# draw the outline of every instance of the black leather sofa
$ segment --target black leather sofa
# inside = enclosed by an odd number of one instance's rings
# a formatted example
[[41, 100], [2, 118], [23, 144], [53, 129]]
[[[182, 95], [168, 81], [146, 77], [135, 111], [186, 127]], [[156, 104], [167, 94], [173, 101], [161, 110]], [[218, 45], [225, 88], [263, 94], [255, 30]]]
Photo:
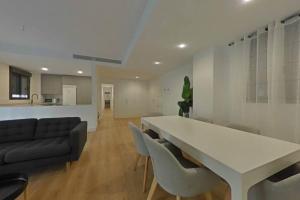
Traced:
[[65, 163], [78, 160], [86, 142], [87, 136], [87, 122], [81, 121], [81, 119], [77, 117], [70, 117], [66, 118], [59, 118], [31, 119], [12, 120], [6, 121], [0, 121], [0, 174], [15, 173], [26, 173], [38, 168], [45, 167], [54, 164]]

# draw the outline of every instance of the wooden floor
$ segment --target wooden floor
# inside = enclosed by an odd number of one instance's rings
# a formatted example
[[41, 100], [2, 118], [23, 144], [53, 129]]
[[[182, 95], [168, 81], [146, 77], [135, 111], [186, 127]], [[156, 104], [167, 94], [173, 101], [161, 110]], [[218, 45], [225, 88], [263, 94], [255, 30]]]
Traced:
[[[133, 171], [134, 163], [134, 159], [136, 154], [131, 133], [128, 128], [128, 122], [131, 121], [139, 125], [140, 119], [113, 119], [111, 112], [106, 110], [97, 131], [88, 135], [88, 141], [83, 153], [79, 161], [72, 163], [70, 170], [65, 172], [65, 166], [57, 166], [42, 170], [34, 174], [30, 178], [30, 182], [28, 188], [28, 200], [120, 200], [146, 200], [147, 194], [142, 192], [143, 170], [143, 162], [141, 162], [136, 172]], [[154, 197], [155, 200], [168, 200], [175, 199], [175, 197], [166, 193], [166, 192], [159, 188]], [[150, 166], [149, 179], [147, 186], [148, 191], [153, 177], [152, 170]], [[204, 200], [205, 198], [201, 196], [193, 198], [184, 198], [188, 200]], [[215, 192], [213, 200], [219, 200], [218, 196], [222, 196], [221, 192]], [[217, 191], [221, 191], [220, 187]], [[22, 200], [21, 196], [18, 200]]]

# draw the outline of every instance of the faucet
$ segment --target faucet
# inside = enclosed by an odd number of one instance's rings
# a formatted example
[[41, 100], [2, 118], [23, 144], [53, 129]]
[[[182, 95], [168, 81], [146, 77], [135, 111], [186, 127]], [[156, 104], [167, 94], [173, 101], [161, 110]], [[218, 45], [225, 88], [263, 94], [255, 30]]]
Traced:
[[39, 100], [38, 94], [35, 93], [31, 95], [31, 100], [30, 104], [33, 105], [33, 97], [36, 96], [38, 101], [38, 98]]

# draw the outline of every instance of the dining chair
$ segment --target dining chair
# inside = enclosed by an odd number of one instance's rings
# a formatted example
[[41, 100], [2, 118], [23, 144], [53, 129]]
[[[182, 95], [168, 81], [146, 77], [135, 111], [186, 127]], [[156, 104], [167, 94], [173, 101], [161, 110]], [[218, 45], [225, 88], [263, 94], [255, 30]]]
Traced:
[[287, 168], [256, 185], [250, 189], [249, 194], [249, 200], [298, 200], [300, 197], [300, 162]]
[[142, 135], [144, 134], [141, 129], [131, 122], [130, 121], [128, 125], [133, 135], [134, 141], [136, 148], [138, 154], [137, 155], [134, 167], [134, 171], [136, 171], [140, 158], [143, 157], [145, 158], [145, 165], [143, 183], [143, 192], [147, 191], [146, 190], [146, 186], [148, 174], [148, 170], [149, 160], [150, 159], [148, 150], [143, 139], [143, 137]]
[[143, 136], [151, 157], [154, 173], [154, 179], [152, 183], [151, 188], [149, 192], [147, 200], [152, 200], [154, 194], [158, 184], [165, 190], [171, 194], [176, 196], [176, 199], [179, 200], [183, 197], [191, 197], [196, 196], [201, 194], [205, 194], [207, 198], [211, 200], [211, 195], [210, 191], [219, 183], [220, 183], [221, 179], [206, 168], [200, 168], [195, 165], [187, 160], [182, 156], [181, 151], [169, 143], [159, 143], [158, 141], [151, 138], [145, 134]]
[[247, 126], [242, 125], [233, 123], [226, 126], [229, 128], [236, 129], [238, 130], [247, 132], [256, 134], [260, 135], [261, 134], [260, 130]]

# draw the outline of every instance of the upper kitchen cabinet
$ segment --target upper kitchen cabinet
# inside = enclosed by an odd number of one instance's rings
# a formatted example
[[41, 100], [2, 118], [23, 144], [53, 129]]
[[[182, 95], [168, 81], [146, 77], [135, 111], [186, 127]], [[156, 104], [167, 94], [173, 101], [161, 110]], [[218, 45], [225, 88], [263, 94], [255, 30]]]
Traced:
[[58, 75], [54, 75], [42, 74], [41, 77], [41, 93], [43, 94], [58, 95], [62, 95], [62, 76]]

